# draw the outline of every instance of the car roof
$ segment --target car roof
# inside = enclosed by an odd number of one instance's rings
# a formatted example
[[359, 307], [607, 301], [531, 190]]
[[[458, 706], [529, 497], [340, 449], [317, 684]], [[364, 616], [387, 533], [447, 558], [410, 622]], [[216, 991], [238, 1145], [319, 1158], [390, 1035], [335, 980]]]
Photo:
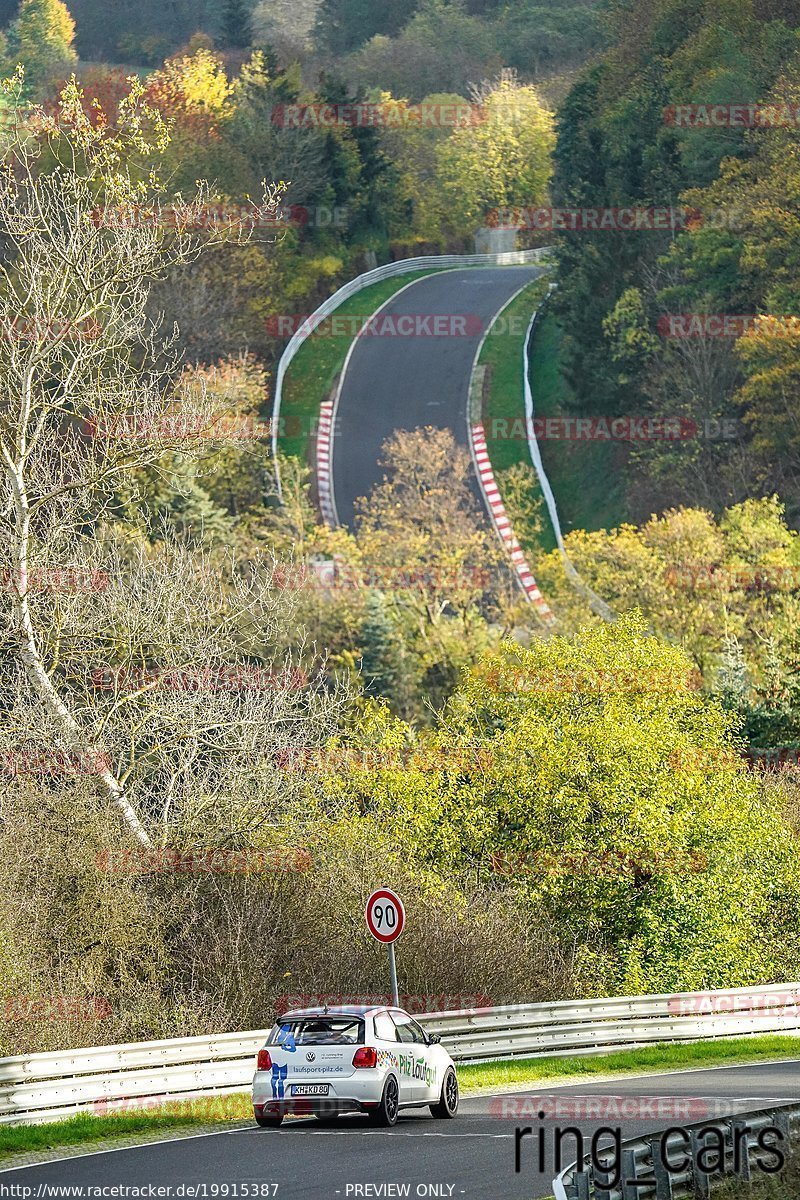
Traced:
[[[320, 1006], [290, 1010], [280, 1015], [277, 1020], [298, 1019], [310, 1016], [364, 1016], [368, 1014], [386, 1011], [389, 1006], [382, 1004], [372, 1005], [340, 1005]], [[404, 1011], [397, 1009], [393, 1011]]]

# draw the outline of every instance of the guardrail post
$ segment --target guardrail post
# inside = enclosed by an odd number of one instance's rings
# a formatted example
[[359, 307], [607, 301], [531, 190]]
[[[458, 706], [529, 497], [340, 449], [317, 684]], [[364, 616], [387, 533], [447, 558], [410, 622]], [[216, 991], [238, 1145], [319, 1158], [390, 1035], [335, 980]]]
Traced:
[[591, 1165], [587, 1171], [580, 1170], [576, 1172], [574, 1177], [575, 1191], [575, 1200], [590, 1200], [590, 1185]]
[[750, 1127], [746, 1120], [735, 1118], [731, 1121], [731, 1126], [733, 1142], [733, 1173], [740, 1178], [749, 1182], [752, 1177], [750, 1165]]
[[672, 1177], [661, 1158], [662, 1137], [658, 1136], [650, 1139], [649, 1143], [653, 1168], [653, 1176], [656, 1188], [656, 1200], [672, 1200], [673, 1196]]
[[640, 1181], [636, 1153], [634, 1148], [623, 1149], [621, 1168], [621, 1185], [622, 1200], [639, 1200], [641, 1183], [645, 1180]]
[[772, 1122], [783, 1135], [785, 1141], [789, 1142], [790, 1132], [790, 1124], [789, 1113], [785, 1108], [775, 1109], [772, 1115]]
[[604, 1164], [595, 1164], [592, 1170], [592, 1178], [594, 1185], [594, 1200], [614, 1200], [614, 1188], [610, 1181], [609, 1177], [612, 1173], [612, 1167]]
[[708, 1148], [705, 1142], [701, 1140], [696, 1129], [692, 1127], [691, 1132], [692, 1160], [692, 1182], [695, 1195], [704, 1199], [710, 1197], [710, 1182], [709, 1175], [701, 1170], [699, 1166], [699, 1153]]

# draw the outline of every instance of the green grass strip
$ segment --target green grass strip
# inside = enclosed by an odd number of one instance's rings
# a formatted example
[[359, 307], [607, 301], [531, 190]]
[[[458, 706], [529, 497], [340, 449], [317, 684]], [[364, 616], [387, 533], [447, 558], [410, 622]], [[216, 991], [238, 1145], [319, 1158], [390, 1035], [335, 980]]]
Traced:
[[[626, 520], [625, 467], [628, 451], [625, 443], [594, 440], [582, 441], [545, 437], [540, 439], [542, 462], [555, 496], [563, 535], [576, 528], [595, 530], [617, 526]], [[575, 397], [562, 371], [562, 330], [553, 312], [548, 310], [543, 315], [533, 337], [530, 359], [530, 378], [536, 418], [576, 416]]]
[[[517, 464], [531, 465], [525, 420], [523, 380], [523, 351], [530, 318], [547, 293], [549, 279], [539, 278], [526, 287], [498, 316], [484, 344], [477, 364], [489, 369], [489, 382], [483, 410], [487, 450], [495, 474]], [[541, 549], [555, 549], [555, 540], [544, 508]], [[535, 494], [541, 498], [541, 489], [536, 485]]]
[[[490, 1088], [592, 1078], [618, 1074], [645, 1073], [800, 1058], [800, 1040], [783, 1034], [663, 1045], [597, 1055], [566, 1057], [551, 1056], [458, 1066], [462, 1094], [466, 1095]], [[87, 1114], [44, 1125], [0, 1126], [0, 1159], [62, 1147], [100, 1143], [146, 1133], [151, 1136], [158, 1133], [252, 1121], [252, 1109], [249, 1091], [230, 1095], [195, 1099], [109, 1116]]]
[[480, 1088], [534, 1083], [544, 1080], [586, 1079], [613, 1074], [645, 1073], [709, 1067], [740, 1063], [755, 1063], [766, 1060], [800, 1058], [800, 1038], [784, 1035], [765, 1035], [751, 1037], [707, 1040], [688, 1043], [660, 1043], [653, 1046], [605, 1054], [568, 1057], [547, 1056], [533, 1059], [524, 1059], [459, 1066], [458, 1073], [463, 1092]]
[[[329, 336], [324, 325], [306, 338], [288, 368], [283, 383], [281, 407], [281, 416], [286, 436], [279, 439], [279, 447], [283, 453], [308, 461], [309, 442], [321, 405], [333, 387], [335, 379], [341, 371], [354, 336]], [[357, 317], [368, 318], [383, 304], [410, 282], [438, 272], [434, 270], [421, 270], [373, 283], [344, 301], [332, 314], [335, 318]]]

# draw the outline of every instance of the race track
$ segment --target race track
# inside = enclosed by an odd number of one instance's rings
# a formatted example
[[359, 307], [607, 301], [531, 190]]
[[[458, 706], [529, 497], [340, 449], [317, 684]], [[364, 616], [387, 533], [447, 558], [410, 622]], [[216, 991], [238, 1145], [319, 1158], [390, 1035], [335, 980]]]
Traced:
[[[366, 332], [356, 339], [342, 380], [333, 439], [333, 491], [339, 523], [352, 528], [355, 498], [365, 495], [384, 477], [379, 464], [382, 443], [397, 429], [409, 430], [428, 425], [451, 429], [458, 443], [466, 446], [466, 409], [471, 368], [480, 340], [491, 319], [519, 288], [542, 273], [540, 267], [469, 268], [444, 272], [420, 279], [403, 289], [379, 313], [388, 319], [382, 327], [392, 328], [391, 319], [411, 315], [421, 332], [408, 336], [377, 335]], [[451, 318], [450, 323], [438, 327], [453, 331], [440, 336], [424, 332], [426, 318], [437, 315]]]
[[[162, 1197], [229, 1197], [278, 1195], [279, 1200], [335, 1200], [348, 1197], [464, 1197], [468, 1200], [525, 1200], [552, 1195], [552, 1127], [578, 1125], [588, 1139], [600, 1125], [621, 1126], [624, 1138], [738, 1110], [800, 1099], [800, 1061], [674, 1073], [561, 1088], [543, 1088], [463, 1100], [459, 1116], [452, 1122], [435, 1121], [425, 1109], [403, 1113], [394, 1130], [374, 1130], [363, 1117], [347, 1117], [329, 1128], [312, 1119], [295, 1119], [272, 1131], [253, 1127], [122, 1150], [98, 1153], [0, 1173], [0, 1194], [41, 1199], [53, 1194], [44, 1185], [77, 1188], [61, 1195], [100, 1196], [101, 1192], [82, 1192], [76, 1187], [125, 1185], [169, 1188]], [[544, 1172], [539, 1171], [534, 1139], [522, 1143], [521, 1174], [514, 1173], [515, 1128], [519, 1125], [545, 1128], [548, 1153]], [[592, 1097], [601, 1104], [607, 1120], [586, 1119], [580, 1097]], [[526, 1103], [523, 1111], [503, 1117], [498, 1109], [509, 1102]], [[544, 1096], [549, 1118], [539, 1123], [535, 1110]], [[625, 1097], [634, 1116], [619, 1115], [621, 1099]], [[647, 1116], [655, 1111], [660, 1097], [662, 1117]], [[8, 1192], [11, 1183], [32, 1190]], [[556, 1097], [564, 1103], [563, 1113], [555, 1109]]]

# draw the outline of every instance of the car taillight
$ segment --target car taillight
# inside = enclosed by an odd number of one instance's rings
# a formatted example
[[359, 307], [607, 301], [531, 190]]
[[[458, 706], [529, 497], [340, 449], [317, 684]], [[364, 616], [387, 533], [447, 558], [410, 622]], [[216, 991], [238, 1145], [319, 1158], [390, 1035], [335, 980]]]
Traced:
[[258, 1051], [257, 1062], [257, 1070], [262, 1071], [271, 1070], [272, 1066], [272, 1062], [271, 1057], [267, 1049], [262, 1049]]
[[373, 1068], [377, 1066], [377, 1049], [373, 1047], [361, 1047], [356, 1052], [353, 1059], [353, 1066], [357, 1068]]

